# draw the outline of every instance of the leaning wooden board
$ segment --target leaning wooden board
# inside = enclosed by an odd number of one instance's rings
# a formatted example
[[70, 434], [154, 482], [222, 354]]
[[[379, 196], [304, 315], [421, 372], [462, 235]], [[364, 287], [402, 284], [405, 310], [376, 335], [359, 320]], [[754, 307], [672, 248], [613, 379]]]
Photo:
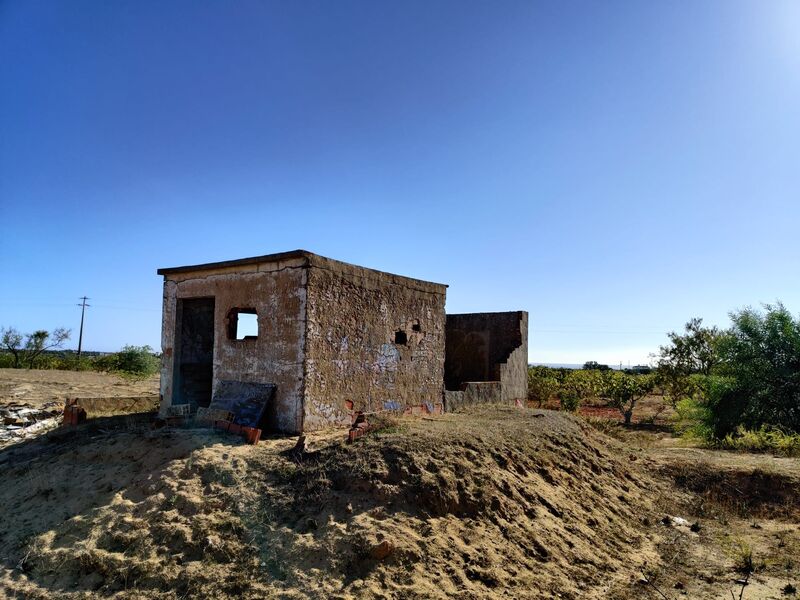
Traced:
[[267, 384], [233, 381], [220, 381], [215, 390], [209, 409], [225, 410], [234, 414], [234, 422], [238, 424], [253, 427], [259, 427], [267, 407], [273, 400], [277, 386], [273, 384]]

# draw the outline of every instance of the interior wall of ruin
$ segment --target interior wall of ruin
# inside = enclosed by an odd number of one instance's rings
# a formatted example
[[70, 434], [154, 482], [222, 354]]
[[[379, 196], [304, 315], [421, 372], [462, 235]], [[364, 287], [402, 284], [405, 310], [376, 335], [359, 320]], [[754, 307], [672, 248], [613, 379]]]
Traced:
[[492, 381], [501, 382], [500, 400], [507, 401], [526, 398], [527, 391], [528, 313], [523, 311], [511, 312], [454, 314], [447, 314], [446, 332], [445, 388], [450, 391], [459, 391], [464, 389], [466, 383]]

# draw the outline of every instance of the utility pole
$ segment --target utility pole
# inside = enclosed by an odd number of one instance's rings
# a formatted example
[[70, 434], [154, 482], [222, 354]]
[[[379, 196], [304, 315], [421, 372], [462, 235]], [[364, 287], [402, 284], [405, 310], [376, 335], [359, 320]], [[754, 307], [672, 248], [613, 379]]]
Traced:
[[85, 296], [80, 298], [81, 302], [82, 303], [77, 305], [82, 307], [81, 319], [79, 335], [79, 341], [77, 353], [77, 358], [78, 362], [80, 361], [82, 349], [82, 340], [84, 320], [85, 308], [91, 306], [85, 303], [89, 298]]

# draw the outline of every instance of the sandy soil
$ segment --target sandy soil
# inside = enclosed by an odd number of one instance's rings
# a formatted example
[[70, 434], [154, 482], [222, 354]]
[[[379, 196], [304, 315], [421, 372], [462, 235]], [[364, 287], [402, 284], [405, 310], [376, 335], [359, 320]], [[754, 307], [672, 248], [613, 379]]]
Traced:
[[105, 373], [86, 371], [81, 372], [53, 370], [0, 369], [0, 403], [20, 403], [34, 408], [53, 403], [63, 404], [66, 398], [81, 397], [93, 398], [104, 397], [126, 397], [148, 395], [158, 395], [159, 379], [157, 375], [144, 380], [136, 381]]
[[[346, 446], [344, 430], [309, 435], [304, 453], [292, 453], [296, 438], [272, 437], [253, 447], [237, 438], [205, 429], [151, 429], [146, 420], [129, 415], [94, 419], [76, 428], [58, 429], [0, 450], [0, 508], [0, 596], [27, 598], [532, 598], [617, 599], [652, 598], [716, 600], [738, 597], [746, 577], [743, 600], [792, 598], [783, 592], [800, 583], [800, 460], [709, 451], [682, 445], [657, 424], [626, 429], [547, 410], [488, 407], [470, 413], [384, 421], [379, 431]], [[93, 374], [69, 374], [83, 391], [100, 384]], [[47, 397], [35, 385], [30, 397]]]
[[653, 498], [659, 484], [636, 466], [620, 446], [571, 417], [547, 411], [501, 409], [466, 415], [404, 420], [351, 446], [343, 445], [343, 432], [310, 437], [310, 446], [302, 458], [290, 455], [295, 439], [271, 439], [255, 447], [207, 430], [73, 431], [50, 435], [4, 456], [7, 475], [18, 484], [0, 488], [0, 501], [10, 515], [0, 526], [0, 552], [5, 568], [2, 584], [7, 592], [34, 598], [120, 597], [285, 598], [602, 598], [623, 597], [644, 560], [658, 561], [655, 533], [641, 527], [642, 516], [657, 518]]

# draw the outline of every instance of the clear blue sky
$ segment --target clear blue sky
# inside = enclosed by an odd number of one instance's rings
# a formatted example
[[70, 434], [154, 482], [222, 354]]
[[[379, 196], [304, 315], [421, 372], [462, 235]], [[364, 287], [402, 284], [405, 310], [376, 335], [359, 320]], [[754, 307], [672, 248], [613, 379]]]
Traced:
[[449, 284], [448, 312], [525, 309], [531, 313], [530, 360], [538, 362], [641, 362], [692, 315], [725, 326], [729, 309], [781, 299], [796, 314], [800, 309], [800, 3], [792, 1], [616, 2], [143, 2], [3, 0], [0, 7], [0, 323], [24, 330], [71, 326], [77, 338], [79, 296], [90, 296], [84, 347], [112, 351], [127, 343], [160, 346], [161, 283], [155, 268], [228, 259], [299, 248], [362, 265]]

